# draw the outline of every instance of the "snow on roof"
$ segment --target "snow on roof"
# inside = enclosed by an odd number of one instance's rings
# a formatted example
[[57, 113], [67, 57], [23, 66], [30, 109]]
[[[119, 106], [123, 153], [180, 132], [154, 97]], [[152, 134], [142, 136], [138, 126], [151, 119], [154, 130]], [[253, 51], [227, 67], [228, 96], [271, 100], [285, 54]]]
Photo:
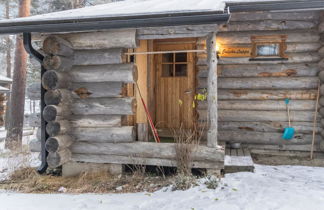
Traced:
[[11, 91], [7, 88], [0, 86], [0, 93], [6, 93]]
[[12, 83], [12, 79], [2, 75], [0, 75], [0, 82], [1, 84], [5, 84]]
[[220, 12], [224, 11], [225, 3], [221, 0], [126, 0], [124, 1], [114, 2], [95, 6], [91, 6], [83, 8], [51, 13], [23, 18], [19, 18], [8, 20], [4, 20], [0, 21], [0, 23], [15, 22], [21, 22], [40, 21], [38, 20], [47, 21], [61, 19], [63, 16], [65, 20], [74, 19], [92, 18], [105, 17], [111, 17], [134, 16], [140, 15], [161, 14], [169, 14], [191, 12]]

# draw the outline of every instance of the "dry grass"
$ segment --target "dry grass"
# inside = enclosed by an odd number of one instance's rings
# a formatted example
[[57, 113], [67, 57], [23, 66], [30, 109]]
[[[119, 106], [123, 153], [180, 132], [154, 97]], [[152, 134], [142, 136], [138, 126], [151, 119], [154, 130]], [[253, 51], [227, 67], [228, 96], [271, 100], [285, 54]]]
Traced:
[[12, 173], [9, 180], [0, 182], [0, 188], [7, 190], [11, 190], [26, 193], [57, 193], [63, 189], [63, 192], [72, 193], [111, 193], [142, 192], [142, 191], [153, 192], [171, 184], [172, 183], [171, 179], [165, 179], [159, 176], [152, 176], [144, 175], [140, 172], [131, 175], [113, 176], [106, 172], [84, 173], [79, 176], [73, 177], [66, 177], [47, 175], [39, 175], [34, 168], [22, 168], [24, 169], [19, 169]]
[[195, 128], [191, 130], [187, 130], [182, 128], [182, 125], [179, 130], [175, 132], [174, 133], [175, 144], [176, 156], [178, 173], [180, 174], [187, 175], [191, 175], [191, 170], [192, 154], [198, 146], [202, 137], [203, 130], [198, 130]]

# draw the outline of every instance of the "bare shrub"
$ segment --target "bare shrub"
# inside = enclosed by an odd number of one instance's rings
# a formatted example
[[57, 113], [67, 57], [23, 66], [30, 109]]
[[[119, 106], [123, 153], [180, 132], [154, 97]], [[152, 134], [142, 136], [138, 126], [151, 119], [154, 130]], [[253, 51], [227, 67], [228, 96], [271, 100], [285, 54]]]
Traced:
[[191, 175], [192, 154], [197, 148], [199, 144], [202, 137], [203, 131], [203, 129], [199, 130], [195, 127], [193, 128], [195, 129], [185, 129], [181, 126], [180, 125], [180, 129], [176, 131], [174, 129], [175, 148], [178, 173], [181, 174], [187, 175]]
[[219, 178], [218, 178], [215, 176], [208, 176], [207, 175], [206, 180], [204, 183], [208, 189], [216, 189], [218, 186], [219, 182]]
[[196, 178], [191, 175], [179, 174], [177, 176], [176, 175], [172, 184], [172, 191], [181, 190], [186, 190], [190, 188], [198, 185], [196, 181]]

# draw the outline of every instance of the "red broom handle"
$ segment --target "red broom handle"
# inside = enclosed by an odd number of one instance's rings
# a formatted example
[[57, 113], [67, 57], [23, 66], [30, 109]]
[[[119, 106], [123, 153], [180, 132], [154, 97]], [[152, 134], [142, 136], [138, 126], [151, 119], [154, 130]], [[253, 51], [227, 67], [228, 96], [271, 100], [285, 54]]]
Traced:
[[155, 127], [152, 119], [145, 103], [142, 97], [142, 94], [141, 93], [138, 85], [136, 81], [135, 84], [136, 84], [139, 94], [139, 95], [141, 99], [144, 109], [145, 110], [148, 121], [149, 121], [150, 127], [152, 131], [154, 138], [157, 143], [160, 143], [160, 139], [158, 135], [158, 133]]

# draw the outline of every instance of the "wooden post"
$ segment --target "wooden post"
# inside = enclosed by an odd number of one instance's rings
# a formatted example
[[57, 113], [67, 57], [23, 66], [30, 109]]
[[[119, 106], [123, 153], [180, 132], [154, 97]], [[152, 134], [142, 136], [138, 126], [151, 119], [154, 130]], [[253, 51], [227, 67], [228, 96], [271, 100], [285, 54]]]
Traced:
[[218, 117], [217, 102], [217, 64], [216, 43], [216, 34], [215, 32], [208, 35], [206, 43], [207, 44], [207, 48], [208, 74], [208, 79], [207, 90], [208, 94], [207, 98], [208, 108], [208, 121], [209, 127], [207, 137], [207, 146], [212, 147], [216, 147], [217, 145], [217, 121]]

